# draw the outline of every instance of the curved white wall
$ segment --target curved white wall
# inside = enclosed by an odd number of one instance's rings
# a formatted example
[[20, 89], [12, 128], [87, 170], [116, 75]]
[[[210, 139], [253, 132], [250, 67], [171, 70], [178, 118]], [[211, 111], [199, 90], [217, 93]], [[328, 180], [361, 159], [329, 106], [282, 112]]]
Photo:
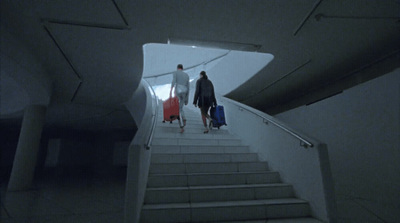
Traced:
[[253, 52], [237, 51], [230, 51], [226, 56], [220, 59], [219, 63], [208, 70], [208, 75], [210, 79], [213, 82], [216, 93], [221, 95], [225, 95], [234, 90], [243, 84], [256, 74], [263, 68], [269, 64], [269, 62], [273, 60], [274, 56], [271, 54]]
[[125, 199], [125, 218], [124, 222], [139, 222], [140, 214], [143, 204], [147, 181], [148, 173], [150, 167], [151, 151], [146, 148], [148, 140], [152, 130], [153, 117], [156, 122], [157, 114], [157, 97], [153, 94], [146, 81], [142, 80], [138, 88], [135, 92], [130, 100], [125, 103], [125, 105], [135, 120], [138, 130], [129, 146], [127, 160], [128, 164], [127, 171], [126, 192]]

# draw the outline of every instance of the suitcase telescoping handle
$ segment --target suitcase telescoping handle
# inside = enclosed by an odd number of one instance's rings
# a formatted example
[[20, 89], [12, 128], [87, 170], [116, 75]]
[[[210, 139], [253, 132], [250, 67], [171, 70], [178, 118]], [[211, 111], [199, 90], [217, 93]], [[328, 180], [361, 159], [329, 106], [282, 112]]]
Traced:
[[171, 107], [173, 103], [173, 101], [172, 92], [170, 92], [169, 97], [169, 103]]
[[170, 107], [172, 104], [172, 91], [170, 91], [169, 98]]

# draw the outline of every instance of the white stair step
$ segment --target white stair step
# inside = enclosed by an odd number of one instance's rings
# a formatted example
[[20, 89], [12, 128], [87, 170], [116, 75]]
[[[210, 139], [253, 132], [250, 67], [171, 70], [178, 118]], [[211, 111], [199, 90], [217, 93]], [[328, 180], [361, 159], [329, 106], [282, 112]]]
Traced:
[[[179, 121], [177, 120], [173, 120], [172, 123], [168, 121], [164, 122], [160, 121], [156, 122], [156, 127], [159, 128], [179, 128]], [[186, 120], [186, 124], [185, 129], [188, 128], [198, 128], [203, 129], [204, 127], [204, 126], [203, 122], [195, 121], [190, 122], [190, 120]], [[229, 128], [221, 128], [219, 130], [226, 130]], [[217, 128], [213, 128], [213, 130], [217, 131], [218, 129]], [[209, 123], [210, 122], [207, 122], [207, 127]]]
[[242, 221], [217, 221], [219, 222], [215, 221], [212, 221], [212, 223], [267, 223], [270, 221], [266, 220], [244, 220]]
[[[162, 128], [179, 128], [179, 122], [178, 120], [174, 120], [172, 123], [169, 121], [164, 122], [160, 121], [156, 123], [156, 126]], [[204, 128], [204, 123], [203, 125], [202, 121], [194, 121], [188, 120], [187, 119], [185, 128]]]
[[256, 200], [282, 198], [290, 198], [294, 196], [292, 186], [288, 184], [255, 184], [251, 185], [235, 185], [213, 186], [180, 187], [160, 188], [148, 188], [146, 192], [145, 202], [146, 204], [169, 203], [185, 203], [217, 201], [253, 200], [252, 199]]
[[[156, 127], [155, 134], [157, 134], [160, 132], [169, 132], [173, 133], [180, 132], [180, 128], [178, 124], [176, 123], [172, 123], [174, 124], [167, 124], [159, 126]], [[189, 125], [191, 126], [186, 126], [184, 129], [184, 133], [181, 134], [194, 133], [203, 133], [204, 129], [204, 126], [193, 126]], [[219, 128], [221, 129], [214, 129], [210, 130], [208, 134], [229, 134], [229, 131], [223, 127]]]
[[233, 172], [264, 172], [268, 170], [268, 164], [265, 162], [233, 162], [229, 163], [182, 163], [160, 164], [152, 164], [150, 167], [150, 174], [180, 174], [189, 173], [187, 174], [194, 173], [210, 173]]
[[175, 138], [154, 138], [152, 142], [152, 145], [193, 145], [214, 146], [215, 145], [226, 146], [241, 145], [241, 140], [239, 139], [209, 139], [205, 140], [205, 139]]
[[[164, 123], [156, 126], [156, 130], [155, 131], [156, 133], [161, 132], [176, 130], [180, 130], [180, 127], [178, 123], [174, 123], [170, 124], [168, 123]], [[185, 129], [184, 135], [186, 132], [187, 134], [189, 130], [198, 130], [193, 132], [194, 133], [201, 133], [205, 134], [202, 132], [206, 129], [205, 128], [202, 124], [200, 125], [188, 125], [184, 127]], [[223, 128], [223, 127], [219, 129], [214, 128], [210, 130], [208, 134], [212, 133], [213, 134], [230, 134], [228, 128]]]
[[152, 154], [164, 154], [168, 153], [169, 154], [173, 153], [180, 154], [206, 153], [242, 153], [249, 152], [249, 147], [247, 146], [238, 145], [232, 146], [215, 146], [217, 145], [210, 146], [188, 145], [183, 146], [181, 145], [177, 146], [173, 145], [168, 146], [158, 145], [153, 145], [151, 146]]
[[[188, 109], [187, 107], [184, 107], [185, 116], [187, 119], [192, 118], [194, 119], [197, 118], [201, 119], [201, 115], [200, 111]], [[158, 110], [158, 114], [162, 119], [163, 115], [163, 112], [162, 103], [161, 106]]]
[[194, 139], [201, 139], [205, 140], [212, 139], [233, 139], [240, 140], [238, 137], [227, 133], [223, 133], [223, 134], [217, 131], [211, 131], [207, 134], [205, 134], [201, 131], [199, 131], [195, 133], [190, 133], [184, 132], [183, 134], [178, 131], [172, 132], [163, 132], [159, 131], [159, 132], [156, 131], [155, 135], [154, 133], [154, 138], [175, 138]]
[[[199, 116], [195, 115], [186, 115], [186, 119], [187, 121], [191, 121], [202, 122], [202, 119], [200, 115]], [[158, 121], [162, 122], [164, 118], [164, 115], [163, 114], [159, 114], [158, 117]], [[178, 121], [176, 120], [172, 121], [174, 122]], [[168, 122], [170, 121], [166, 121], [166, 123]]]
[[[193, 126], [192, 127], [198, 126], [203, 127], [204, 124], [203, 123], [201, 119], [199, 120], [193, 120], [187, 119], [186, 124], [187, 127]], [[180, 121], [176, 120], [172, 121], [172, 123], [169, 121], [162, 122], [162, 120], [160, 121], [158, 121], [157, 126], [164, 126], [173, 125], [178, 126], [178, 122]]]
[[302, 217], [298, 218], [290, 218], [278, 219], [260, 220], [252, 220], [236, 221], [221, 221], [215, 222], [217, 221], [211, 221], [214, 223], [322, 223], [322, 221], [320, 221], [314, 218]]
[[209, 153], [191, 154], [179, 154], [174, 153], [170, 154], [152, 154], [151, 163], [210, 163], [233, 162], [258, 162], [258, 155], [255, 153], [241, 153], [243, 154], [237, 153], [232, 154], [226, 153], [213, 153], [207, 154]]
[[286, 218], [282, 219], [271, 219], [266, 222], [268, 223], [322, 223], [322, 221], [320, 221], [314, 218]]
[[141, 222], [202, 222], [229, 221], [252, 220], [259, 220], [282, 217], [283, 214], [285, 218], [304, 217], [308, 217], [310, 214], [309, 206], [307, 202], [299, 199], [289, 198], [284, 199], [273, 199], [261, 200], [217, 202], [189, 203], [179, 204], [145, 205], [143, 207], [141, 218]]
[[194, 186], [228, 185], [243, 184], [263, 184], [280, 183], [280, 176], [278, 172], [272, 171], [267, 171], [265, 172], [250, 172], [228, 173], [209, 173], [187, 174], [153, 174], [149, 175], [148, 180], [147, 187], [171, 187]]

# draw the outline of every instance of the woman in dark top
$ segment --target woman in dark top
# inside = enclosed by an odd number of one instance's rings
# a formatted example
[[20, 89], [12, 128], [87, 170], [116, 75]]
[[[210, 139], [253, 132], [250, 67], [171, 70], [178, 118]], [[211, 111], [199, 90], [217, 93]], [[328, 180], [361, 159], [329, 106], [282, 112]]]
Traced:
[[202, 118], [204, 126], [207, 129], [203, 132], [208, 134], [207, 121], [206, 119], [210, 120], [209, 121], [211, 126], [212, 122], [211, 118], [208, 114], [208, 112], [211, 106], [216, 106], [217, 102], [215, 97], [214, 88], [212, 83], [208, 78], [205, 71], [201, 71], [200, 74], [200, 78], [196, 83], [196, 90], [195, 92], [193, 104], [197, 107], [197, 106], [201, 109]]

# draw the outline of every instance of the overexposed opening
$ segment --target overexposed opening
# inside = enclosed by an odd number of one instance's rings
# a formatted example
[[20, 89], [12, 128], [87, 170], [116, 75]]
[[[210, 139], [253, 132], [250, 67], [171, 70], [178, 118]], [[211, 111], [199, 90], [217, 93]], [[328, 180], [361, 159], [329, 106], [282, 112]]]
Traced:
[[170, 85], [172, 81], [172, 73], [175, 71], [178, 64], [183, 64], [184, 71], [189, 74], [191, 81], [191, 85], [190, 94], [194, 93], [195, 82], [199, 77], [199, 73], [204, 70], [207, 74], [210, 80], [213, 82], [216, 94], [224, 95], [232, 91], [247, 81], [257, 73], [273, 59], [273, 54], [253, 52], [201, 47], [183, 45], [167, 44], [159, 44], [151, 43], [143, 45], [144, 59], [144, 63], [143, 76], [153, 87], [158, 97], [163, 100], [169, 98]]

